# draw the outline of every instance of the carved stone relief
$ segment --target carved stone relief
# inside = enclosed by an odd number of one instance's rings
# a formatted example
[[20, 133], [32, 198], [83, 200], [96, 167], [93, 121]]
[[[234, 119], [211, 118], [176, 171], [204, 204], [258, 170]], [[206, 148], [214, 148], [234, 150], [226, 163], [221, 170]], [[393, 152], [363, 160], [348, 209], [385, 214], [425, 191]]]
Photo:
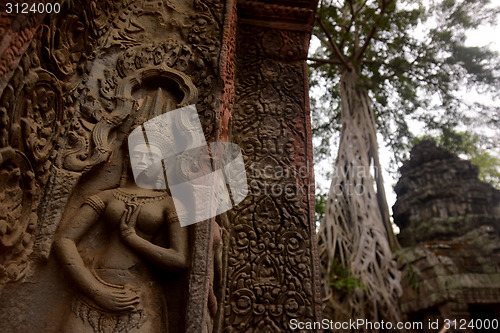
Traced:
[[[399, 267], [402, 273], [403, 294], [400, 300], [401, 310], [413, 321], [428, 322], [429, 320], [443, 322], [445, 318], [455, 318], [462, 331], [472, 331], [471, 323], [485, 322], [500, 319], [499, 303], [500, 293], [500, 191], [478, 179], [478, 167], [439, 147], [433, 141], [424, 141], [414, 146], [410, 154], [412, 159], [404, 162], [400, 170], [402, 175], [395, 188], [398, 198], [393, 208], [395, 223], [402, 229], [398, 237], [403, 247], [397, 252]], [[482, 330], [476, 326], [473, 331]]]
[[[0, 178], [2, 211], [0, 224], [0, 331], [62, 332], [64, 327], [93, 332], [143, 332], [280, 331], [287, 331], [290, 319], [318, 320], [320, 315], [320, 296], [314, 230], [311, 152], [305, 58], [314, 4], [307, 1], [266, 5], [242, 0], [237, 14], [236, 1], [198, 0], [183, 1], [133, 0], [65, 1], [61, 14], [33, 18], [26, 31], [12, 34], [4, 54], [14, 55], [0, 63], [0, 73], [10, 73], [4, 83], [0, 79]], [[188, 269], [160, 269], [148, 262], [154, 260], [135, 257], [127, 226], [136, 224], [146, 247], [154, 243], [161, 251], [175, 248], [166, 226], [162, 233], [168, 236], [156, 240], [142, 223], [145, 219], [138, 207], [150, 205], [152, 212], [166, 203], [164, 193], [140, 193], [127, 187], [128, 162], [124, 142], [133, 127], [165, 112], [192, 103], [196, 105], [207, 142], [229, 139], [241, 146], [253, 194], [235, 209], [212, 220], [193, 225], [182, 239], [189, 244]], [[110, 313], [91, 287], [103, 285], [124, 297], [129, 304]], [[135, 268], [123, 267], [111, 274], [114, 262], [101, 259], [112, 250], [123, 249]], [[288, 22], [282, 26], [254, 25], [256, 19], [267, 12]], [[107, 282], [87, 285], [77, 281], [89, 275]], [[119, 280], [135, 269], [131, 274], [142, 279], [139, 283]], [[68, 271], [74, 260], [81, 260], [77, 274]], [[87, 225], [76, 235], [70, 232], [79, 225]], [[10, 30], [1, 17], [0, 32]], [[140, 308], [136, 297], [144, 298], [144, 308]], [[145, 287], [146, 279], [159, 288]], [[53, 255], [54, 239], [59, 260]], [[251, 18], [244, 16], [254, 10]]]
[[29, 46], [31, 41], [40, 25], [44, 15], [42, 14], [29, 14], [7, 13], [6, 2], [0, 3], [0, 44], [2, 47], [0, 50], [0, 91], [3, 91], [12, 76], [14, 71], [18, 65], [22, 56]]
[[235, 91], [235, 104], [232, 116], [231, 140], [239, 144], [243, 152], [251, 193], [237, 208], [229, 212], [228, 217], [230, 222], [225, 303], [225, 329], [229, 332], [289, 331], [290, 320], [295, 319], [302, 321], [318, 320], [320, 313], [319, 281], [315, 272], [318, 268], [316, 262], [314, 222], [311, 213], [311, 195], [314, 191], [308, 166], [311, 162], [310, 135], [306, 113], [306, 76], [305, 64], [300, 60], [306, 54], [308, 37], [306, 33], [258, 27], [244, 22], [238, 25]]
[[[196, 103], [207, 140], [215, 140], [218, 130], [219, 97], [222, 92], [219, 76], [219, 57], [225, 7], [224, 2], [207, 0], [179, 1], [122, 0], [94, 1], [66, 2], [62, 14], [46, 16], [39, 27], [32, 28], [33, 38], [19, 54], [25, 51], [0, 96], [1, 125], [0, 129], [2, 208], [8, 209], [0, 218], [0, 239], [2, 250], [0, 257], [0, 293], [6, 288], [0, 303], [2, 314], [0, 329], [8, 331], [11, 324], [32, 332], [34, 328], [49, 332], [62, 330], [53, 314], [62, 318], [68, 303], [74, 304], [70, 311], [83, 319], [94, 332], [115, 331], [125, 332], [134, 328], [152, 332], [142, 320], [128, 314], [107, 316], [100, 310], [92, 310], [73, 300], [73, 294], [86, 295], [79, 289], [66, 286], [51, 253], [54, 238], [73, 224], [75, 215], [86, 200], [108, 189], [119, 187], [128, 168], [122, 144], [132, 127], [154, 116], [185, 105]], [[180, 277], [173, 275], [167, 284], [174, 292], [166, 300], [171, 331], [184, 331], [188, 326], [191, 331], [209, 330], [217, 308], [217, 300], [212, 297], [210, 308], [207, 302], [214, 284], [214, 261], [207, 256], [216, 254], [211, 249], [217, 224], [206, 221], [189, 229], [189, 243], [195, 245], [189, 258], [192, 267]], [[86, 234], [78, 247], [86, 264], [90, 264], [88, 245], [96, 249], [102, 248], [102, 231], [97, 223], [96, 231]], [[15, 293], [21, 295], [24, 311], [13, 305]], [[30, 294], [24, 282], [37, 286], [40, 292]], [[42, 299], [51, 302], [53, 310], [38, 307]], [[197, 298], [192, 296], [187, 305], [188, 290], [198, 290]], [[38, 318], [28, 318], [21, 313], [38, 312]], [[8, 323], [7, 317], [21, 318]]]
[[35, 179], [35, 174], [26, 156], [21, 152], [10, 147], [0, 148], [0, 161], [1, 165], [0, 178], [0, 200], [1, 204], [0, 223], [0, 245], [3, 255], [0, 262], [0, 292], [6, 283], [21, 280], [25, 275], [28, 268], [28, 257], [32, 253], [34, 241], [33, 233], [36, 227], [37, 217], [35, 210], [39, 192]]

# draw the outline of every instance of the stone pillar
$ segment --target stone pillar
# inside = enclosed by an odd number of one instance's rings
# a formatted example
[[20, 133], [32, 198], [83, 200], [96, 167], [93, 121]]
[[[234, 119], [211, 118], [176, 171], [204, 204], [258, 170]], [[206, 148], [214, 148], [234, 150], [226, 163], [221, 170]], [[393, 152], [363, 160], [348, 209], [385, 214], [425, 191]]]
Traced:
[[226, 291], [224, 305], [224, 326], [226, 332], [291, 332], [290, 321], [319, 321], [321, 317], [321, 305], [318, 257], [316, 247], [314, 209], [314, 185], [306, 58], [314, 17], [316, 1], [239, 1], [238, 3], [238, 15], [235, 81], [235, 101], [230, 128], [230, 140], [240, 146], [243, 152], [250, 189], [248, 197], [228, 214], [228, 230], [226, 269]]
[[[317, 321], [321, 319], [320, 280], [315, 235], [313, 174], [306, 57], [317, 1], [171, 0], [87, 0], [83, 1], [64, 1], [59, 15], [7, 16], [0, 15], [0, 146], [0, 331], [60, 332], [69, 318], [95, 332], [131, 330], [141, 326], [146, 317], [124, 311], [112, 314], [92, 305], [91, 292], [78, 290], [61, 259], [55, 258], [53, 242], [82, 217], [81, 207], [95, 209], [99, 219], [114, 221], [101, 210], [107, 205], [94, 197], [106, 193], [120, 196], [117, 192], [127, 181], [126, 137], [134, 126], [178, 107], [195, 103], [207, 141], [231, 141], [238, 144], [243, 151], [251, 194], [239, 206], [218, 218], [189, 226], [189, 268], [180, 273], [166, 272], [153, 267], [149, 276], [146, 260], [134, 259], [137, 264], [122, 270], [153, 277], [151, 281], [165, 297], [154, 298], [159, 308], [168, 307], [168, 319], [162, 311], [150, 311], [149, 315], [166, 323], [161, 332], [290, 331], [289, 321]], [[85, 267], [95, 269], [94, 259], [107, 250], [110, 243], [108, 227], [119, 228], [115, 221], [108, 226], [98, 222], [76, 243]], [[224, 256], [217, 246], [220, 227], [222, 231]], [[57, 254], [62, 246], [56, 241]]]

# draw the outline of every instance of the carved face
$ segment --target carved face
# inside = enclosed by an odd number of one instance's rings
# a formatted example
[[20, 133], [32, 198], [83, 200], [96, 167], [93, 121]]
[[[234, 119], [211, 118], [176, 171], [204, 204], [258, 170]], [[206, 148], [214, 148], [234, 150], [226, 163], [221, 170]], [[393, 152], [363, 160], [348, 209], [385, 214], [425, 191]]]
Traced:
[[131, 161], [131, 165], [134, 171], [135, 179], [138, 186], [146, 188], [156, 188], [158, 180], [163, 179], [162, 153], [160, 148], [154, 145], [138, 144], [133, 149], [130, 157]]

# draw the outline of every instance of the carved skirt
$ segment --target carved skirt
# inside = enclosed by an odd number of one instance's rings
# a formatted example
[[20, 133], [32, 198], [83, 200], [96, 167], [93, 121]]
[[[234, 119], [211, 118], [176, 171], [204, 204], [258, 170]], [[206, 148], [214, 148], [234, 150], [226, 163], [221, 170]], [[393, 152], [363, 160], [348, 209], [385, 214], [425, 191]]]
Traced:
[[[69, 318], [66, 322], [64, 332], [115, 333], [168, 333], [167, 322], [167, 312], [163, 289], [159, 283], [154, 280], [150, 274], [134, 274], [128, 270], [104, 269], [99, 269], [97, 274], [94, 272], [96, 279], [107, 286], [112, 288], [123, 287], [129, 288], [137, 292], [140, 296], [140, 302], [137, 307], [137, 311], [129, 311], [113, 312], [103, 309], [97, 305], [90, 299], [81, 294], [74, 299], [71, 306], [73, 318]], [[116, 280], [120, 280], [123, 282], [116, 285]], [[114, 283], [106, 282], [113, 281]]]

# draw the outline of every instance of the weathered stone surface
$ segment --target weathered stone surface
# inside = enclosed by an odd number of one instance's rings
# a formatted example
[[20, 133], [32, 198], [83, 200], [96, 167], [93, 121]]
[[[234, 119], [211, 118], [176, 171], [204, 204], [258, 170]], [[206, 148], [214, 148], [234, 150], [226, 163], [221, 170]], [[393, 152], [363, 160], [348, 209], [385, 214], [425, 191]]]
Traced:
[[425, 141], [415, 147], [412, 151], [410, 160], [405, 162], [401, 169], [402, 176], [395, 188], [398, 198], [393, 208], [395, 223], [400, 227], [401, 231], [398, 237], [402, 245], [409, 246], [425, 241], [450, 239], [463, 234], [482, 225], [490, 225], [500, 233], [500, 225], [497, 219], [500, 214], [500, 191], [493, 189], [490, 185], [477, 181], [478, 169], [468, 161], [463, 160], [438, 147], [431, 141]]
[[302, 321], [319, 321], [321, 310], [319, 271], [315, 237], [314, 208], [314, 182], [312, 172], [312, 159], [311, 138], [307, 92], [307, 70], [305, 61], [311, 29], [315, 3], [311, 1], [291, 2], [278, 1], [274, 2], [240, 1], [238, 5], [239, 12], [236, 49], [235, 102], [230, 130], [231, 141], [239, 144], [243, 152], [251, 193], [238, 207], [228, 213], [228, 248], [224, 327], [227, 332], [278, 332], [291, 331], [289, 324], [291, 319]]
[[[402, 309], [410, 319], [426, 322], [430, 319], [439, 319], [442, 326], [444, 318], [453, 319], [500, 319], [500, 192], [477, 179], [477, 167], [435, 146], [434, 142], [426, 141], [414, 147], [411, 153], [411, 159], [405, 163], [401, 169], [402, 176], [396, 187], [398, 199], [393, 208], [395, 221], [401, 229], [399, 239], [404, 248], [398, 252], [398, 259], [404, 278], [403, 282], [404, 294], [401, 300]], [[469, 326], [465, 331], [471, 331]]]
[[[45, 15], [41, 13], [34, 14], [30, 12], [28, 15], [14, 12], [7, 14], [7, 1], [0, 3], [0, 91], [3, 91], [18, 65], [22, 55], [27, 50], [34, 35], [41, 23]], [[35, 2], [31, 0], [25, 2], [31, 4]]]
[[[217, 224], [207, 221], [188, 228], [188, 238], [183, 243], [189, 242], [189, 270], [178, 271], [158, 267], [146, 252], [133, 260], [134, 276], [141, 278], [143, 283], [131, 284], [127, 295], [141, 294], [141, 309], [110, 311], [90, 305], [106, 293], [94, 293], [78, 280], [90, 272], [105, 281], [121, 285], [119, 276], [126, 276], [132, 270], [124, 269], [110, 273], [115, 264], [102, 260], [106, 254], [123, 246], [124, 252], [134, 257], [130, 240], [114, 241], [120, 233], [106, 228], [104, 221], [119, 228], [121, 215], [98, 214], [95, 226], [91, 227], [93, 216], [87, 209], [102, 209], [93, 195], [105, 197], [107, 192], [118, 195], [121, 188], [142, 206], [139, 193], [126, 186], [128, 163], [124, 142], [131, 128], [163, 112], [195, 102], [208, 140], [220, 137], [222, 83], [219, 62], [227, 57], [220, 57], [226, 7], [223, 1], [152, 1], [90, 0], [86, 1], [67, 1], [59, 15], [35, 16], [20, 15], [8, 17], [3, 12], [0, 27], [6, 34], [2, 36], [0, 70], [3, 75], [0, 84], [2, 195], [0, 274], [0, 331], [58, 332], [63, 331], [129, 331], [136, 327], [143, 331], [198, 332], [211, 331], [217, 305], [219, 283], [214, 283], [213, 245], [217, 237]], [[173, 250], [172, 230], [162, 230], [166, 237], [153, 241], [151, 234], [142, 233], [147, 248], [154, 242], [165, 250]], [[109, 202], [101, 198], [105, 212], [108, 206], [124, 205], [129, 202], [115, 198]], [[61, 240], [58, 244], [59, 264], [51, 250], [55, 238]], [[75, 238], [68, 230], [89, 224]], [[163, 101], [161, 110], [154, 109], [151, 102], [155, 99]], [[82, 259], [76, 273], [66, 269]], [[152, 193], [142, 194], [147, 202], [157, 197]], [[79, 255], [67, 249], [78, 245]], [[161, 209], [161, 200], [149, 209]]]
[[[0, 185], [0, 331], [5, 332], [156, 332], [289, 331], [289, 319], [319, 320], [321, 316], [319, 278], [315, 236], [311, 138], [308, 109], [306, 57], [316, 1], [251, 1], [183, 0], [167, 1], [139, 0], [65, 1], [60, 15], [0, 16]], [[167, 111], [190, 104], [196, 104], [207, 142], [232, 140], [243, 149], [249, 180], [268, 190], [277, 185], [283, 192], [266, 194], [254, 192], [237, 208], [214, 219], [190, 226], [185, 234], [175, 229], [175, 216], [167, 214], [174, 223], [155, 231], [140, 229], [147, 218], [143, 209], [161, 219], [168, 208], [168, 194], [139, 190], [130, 183], [126, 139], [132, 128]], [[132, 308], [106, 310], [107, 289], [119, 294]], [[177, 265], [159, 266], [155, 254], [179, 253]], [[268, 166], [280, 168], [283, 174], [267, 177]], [[139, 250], [139, 246], [156, 250]]]

